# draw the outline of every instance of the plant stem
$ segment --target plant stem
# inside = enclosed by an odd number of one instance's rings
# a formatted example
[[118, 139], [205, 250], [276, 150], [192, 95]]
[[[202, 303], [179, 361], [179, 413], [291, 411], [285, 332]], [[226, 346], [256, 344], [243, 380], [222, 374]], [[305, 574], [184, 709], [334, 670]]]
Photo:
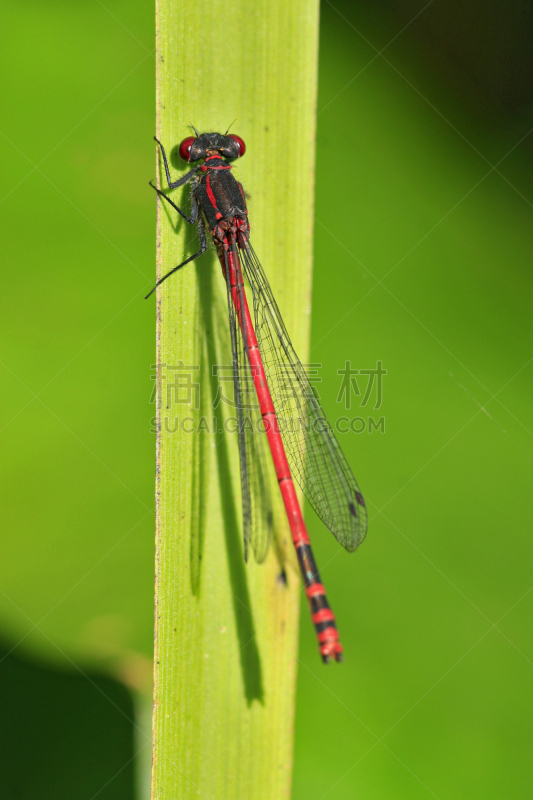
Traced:
[[[236, 413], [224, 401], [214, 409], [219, 392], [231, 397], [231, 357], [224, 281], [213, 250], [163, 283], [157, 294], [157, 336], [158, 392], [156, 574], [153, 800], [182, 800], [200, 796], [220, 800], [279, 800], [290, 796], [300, 586], [296, 562], [276, 485], [275, 540], [267, 561], [261, 566], [243, 561], [239, 474], [236, 434], [224, 430], [223, 421]], [[246, 141], [247, 155], [235, 164], [235, 174], [250, 195], [248, 203], [254, 248], [265, 268], [296, 347], [305, 360], [308, 349], [313, 234], [314, 152], [318, 25], [317, 0], [260, 0], [256, 2], [208, 0], [199, 3], [157, 0], [157, 137], [169, 151], [191, 132], [191, 122], [199, 131], [225, 131], [235, 119], [232, 130]], [[159, 277], [199, 249], [196, 231], [158, 203], [157, 260]], [[187, 187], [171, 195], [181, 207], [189, 208]], [[173, 176], [181, 175], [188, 166], [173, 157]]]

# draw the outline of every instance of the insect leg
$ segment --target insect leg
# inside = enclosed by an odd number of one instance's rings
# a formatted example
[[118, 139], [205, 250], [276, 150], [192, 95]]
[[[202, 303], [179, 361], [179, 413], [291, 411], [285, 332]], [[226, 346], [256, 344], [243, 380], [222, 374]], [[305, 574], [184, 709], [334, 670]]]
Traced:
[[200, 168], [199, 166], [195, 168], [186, 174], [176, 181], [172, 181], [171, 178], [167, 159], [165, 151], [163, 146], [155, 136], [154, 138], [155, 140], [160, 146], [163, 158], [165, 170], [167, 178], [168, 188], [172, 189], [177, 188], [191, 180], [196, 173]]
[[193, 224], [196, 222], [198, 211], [198, 205], [194, 198], [192, 203], [191, 216], [189, 217], [166, 195], [160, 190], [150, 182], [149, 185], [156, 191], [158, 195], [165, 199], [188, 223]]
[[184, 266], [202, 255], [207, 249], [207, 240], [204, 220], [201, 214], [198, 217], [198, 206], [196, 200], [193, 195], [193, 210], [198, 218], [198, 230], [200, 242], [200, 250], [185, 260], [180, 264], [174, 268], [161, 278], [145, 298], [146, 299], [154, 292], [157, 287], [171, 275]]

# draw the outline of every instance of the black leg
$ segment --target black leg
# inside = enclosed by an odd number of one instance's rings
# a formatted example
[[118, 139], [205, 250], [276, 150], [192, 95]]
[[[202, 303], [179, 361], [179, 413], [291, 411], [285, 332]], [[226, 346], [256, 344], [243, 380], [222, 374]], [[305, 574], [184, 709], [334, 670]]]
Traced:
[[[146, 299], [154, 292], [157, 287], [171, 275], [184, 266], [202, 255], [207, 249], [207, 239], [205, 229], [205, 223], [201, 214], [198, 218], [198, 230], [200, 241], [201, 249], [196, 253], [171, 270], [159, 280], [150, 292], [145, 298]], [[196, 206], [196, 214], [197, 212], [197, 204], [195, 199], [193, 196], [193, 207]]]
[[188, 223], [193, 224], [195, 223], [198, 215], [198, 206], [193, 194], [193, 199], [191, 212], [191, 216], [189, 217], [167, 196], [160, 190], [150, 182], [149, 184], [157, 193], [160, 196], [168, 202]]
[[155, 141], [159, 144], [162, 153], [168, 186], [168, 188], [173, 189], [185, 184], [193, 177], [200, 168], [201, 167], [197, 167], [187, 173], [178, 180], [173, 182], [171, 179], [168, 163], [165, 151], [163, 146], [156, 137], [154, 137]]

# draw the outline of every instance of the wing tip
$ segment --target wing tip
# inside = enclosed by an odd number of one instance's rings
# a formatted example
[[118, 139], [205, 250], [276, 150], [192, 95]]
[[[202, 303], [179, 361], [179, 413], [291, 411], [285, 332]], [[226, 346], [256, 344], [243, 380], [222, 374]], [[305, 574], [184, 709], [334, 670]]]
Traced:
[[354, 552], [364, 540], [367, 532], [368, 524], [365, 501], [361, 493], [358, 491], [354, 493], [355, 499], [360, 508], [359, 510], [351, 500], [348, 504], [349, 511], [355, 522], [355, 534], [352, 540], [348, 542], [345, 548], [350, 552]]

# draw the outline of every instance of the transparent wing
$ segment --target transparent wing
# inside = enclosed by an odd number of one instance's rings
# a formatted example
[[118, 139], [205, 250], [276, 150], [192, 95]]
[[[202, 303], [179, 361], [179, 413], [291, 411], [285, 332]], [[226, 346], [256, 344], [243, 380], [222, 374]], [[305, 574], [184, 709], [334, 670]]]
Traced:
[[[250, 545], [254, 553], [255, 560], [260, 563], [265, 559], [269, 549], [273, 526], [273, 512], [268, 471], [267, 437], [264, 431], [250, 366], [246, 356], [242, 336], [231, 297], [231, 293], [228, 287], [227, 295], [232, 352], [234, 389], [237, 417], [243, 515], [244, 558], [247, 562]], [[226, 277], [230, 274], [226, 259], [225, 266]], [[229, 280], [225, 281], [229, 288]]]
[[295, 352], [275, 301], [267, 278], [255, 253], [250, 245], [240, 253], [246, 276], [252, 289], [255, 321], [255, 330], [291, 471], [314, 510], [340, 543], [349, 551], [354, 551], [366, 536], [367, 518], [365, 503], [354, 476], [330, 426], [302, 365]]

